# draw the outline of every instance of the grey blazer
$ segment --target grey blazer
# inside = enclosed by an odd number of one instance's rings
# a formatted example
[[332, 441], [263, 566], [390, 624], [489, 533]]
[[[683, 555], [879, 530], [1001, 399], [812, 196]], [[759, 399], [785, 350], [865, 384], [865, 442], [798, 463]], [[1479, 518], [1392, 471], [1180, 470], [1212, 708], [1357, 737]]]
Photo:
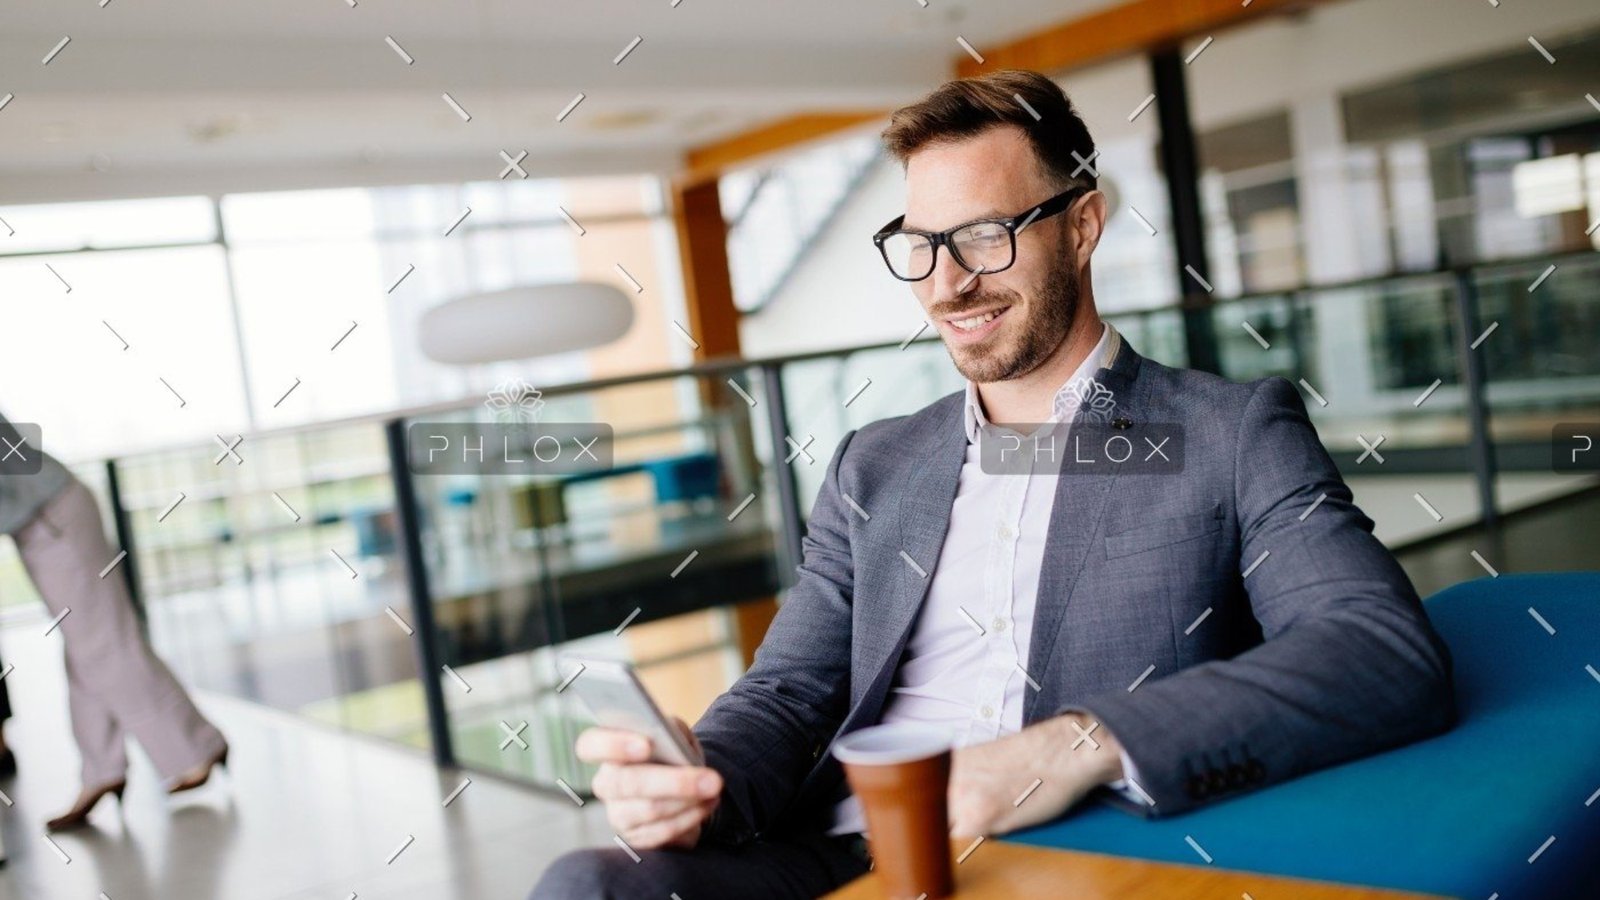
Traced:
[[[1406, 575], [1356, 505], [1310, 422], [1296, 388], [1279, 376], [1242, 384], [1145, 360], [1126, 343], [1095, 379], [1113, 392], [1118, 417], [1182, 425], [1186, 442], [1182, 474], [1065, 475], [1059, 479], [1046, 542], [1027, 666], [1039, 689], [1027, 691], [1025, 725], [1077, 709], [1100, 721], [1124, 745], [1154, 806], [1103, 797], [1138, 815], [1166, 815], [1441, 732], [1456, 718], [1450, 655], [1430, 624]], [[847, 433], [833, 453], [808, 525], [797, 584], [790, 590], [747, 672], [710, 707], [694, 729], [727, 787], [702, 840], [739, 843], [763, 834], [822, 828], [847, 787], [829, 749], [836, 736], [877, 723], [943, 545], [967, 445], [959, 390], [910, 415], [878, 421]], [[866, 520], [844, 501], [845, 494], [867, 512]]]

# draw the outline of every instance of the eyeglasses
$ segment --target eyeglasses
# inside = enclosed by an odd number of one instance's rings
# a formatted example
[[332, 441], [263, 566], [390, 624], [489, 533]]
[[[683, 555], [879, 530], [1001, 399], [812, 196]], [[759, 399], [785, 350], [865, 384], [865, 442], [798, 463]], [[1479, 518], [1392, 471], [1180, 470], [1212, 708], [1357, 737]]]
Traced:
[[900, 228], [905, 215], [895, 218], [872, 237], [892, 275], [903, 281], [917, 281], [927, 278], [934, 270], [939, 246], [946, 246], [957, 263], [968, 272], [990, 274], [1008, 269], [1015, 261], [1016, 235], [1023, 227], [1068, 209], [1077, 197], [1092, 189], [1080, 184], [1014, 216], [977, 220], [940, 232], [927, 232]]

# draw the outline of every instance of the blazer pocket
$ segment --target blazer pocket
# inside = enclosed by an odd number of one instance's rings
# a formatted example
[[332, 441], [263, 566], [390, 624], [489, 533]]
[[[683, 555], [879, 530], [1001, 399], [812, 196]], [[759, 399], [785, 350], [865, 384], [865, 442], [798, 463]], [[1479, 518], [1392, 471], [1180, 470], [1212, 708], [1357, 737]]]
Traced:
[[1202, 537], [1219, 532], [1222, 526], [1221, 503], [1215, 503], [1209, 511], [1189, 513], [1148, 523], [1116, 534], [1108, 535], [1105, 540], [1107, 558], [1118, 558]]

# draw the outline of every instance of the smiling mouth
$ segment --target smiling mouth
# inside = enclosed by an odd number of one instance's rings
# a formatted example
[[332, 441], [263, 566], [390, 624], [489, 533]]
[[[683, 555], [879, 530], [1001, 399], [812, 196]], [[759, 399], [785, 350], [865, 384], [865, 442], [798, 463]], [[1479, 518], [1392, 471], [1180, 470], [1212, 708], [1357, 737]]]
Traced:
[[961, 319], [954, 319], [946, 320], [950, 325], [959, 331], [972, 331], [982, 327], [1005, 313], [1011, 307], [1007, 306]]

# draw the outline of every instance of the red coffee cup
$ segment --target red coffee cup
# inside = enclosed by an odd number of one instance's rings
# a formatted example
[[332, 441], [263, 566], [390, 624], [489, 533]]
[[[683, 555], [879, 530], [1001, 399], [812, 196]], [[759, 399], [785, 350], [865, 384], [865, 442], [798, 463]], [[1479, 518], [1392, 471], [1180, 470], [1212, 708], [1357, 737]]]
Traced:
[[857, 730], [837, 740], [832, 751], [842, 764], [851, 788], [863, 808], [874, 866], [890, 900], [935, 900], [953, 894], [954, 886], [947, 807], [952, 738], [948, 732], [929, 726], [894, 723]]

